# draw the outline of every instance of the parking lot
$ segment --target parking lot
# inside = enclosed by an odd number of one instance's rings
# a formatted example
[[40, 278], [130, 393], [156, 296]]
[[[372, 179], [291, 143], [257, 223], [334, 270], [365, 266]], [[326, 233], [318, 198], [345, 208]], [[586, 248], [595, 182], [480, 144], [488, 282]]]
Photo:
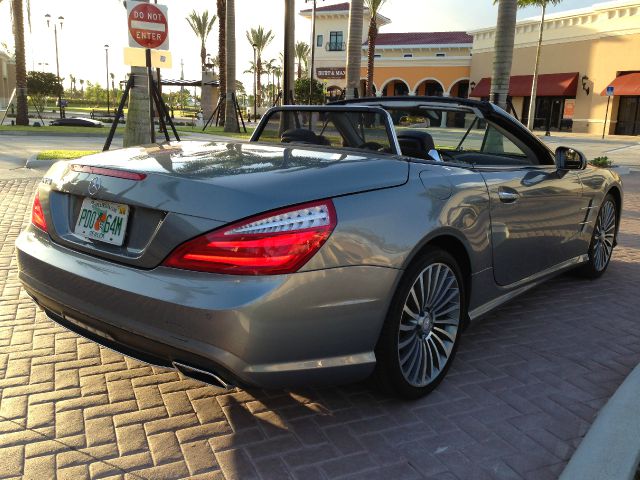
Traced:
[[153, 367], [116, 354], [51, 323], [19, 287], [13, 242], [28, 218], [36, 178], [0, 179], [0, 419], [0, 477], [5, 478], [90, 478], [126, 478], [327, 479], [331, 478], [402, 479], [542, 479], [558, 477], [600, 409], [640, 359], [640, 295], [640, 173], [624, 177], [626, 198], [619, 243], [606, 276], [592, 283], [566, 274], [531, 291], [471, 326], [465, 333], [453, 369], [435, 392], [417, 402], [404, 402], [379, 394], [366, 383], [321, 390], [222, 392], [196, 381], [181, 378], [176, 372]]

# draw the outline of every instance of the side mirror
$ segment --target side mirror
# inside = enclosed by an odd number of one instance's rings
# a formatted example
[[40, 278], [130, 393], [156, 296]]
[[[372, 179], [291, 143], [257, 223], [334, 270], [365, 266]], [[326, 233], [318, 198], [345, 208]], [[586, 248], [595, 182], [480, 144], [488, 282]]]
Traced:
[[556, 148], [555, 155], [555, 162], [558, 169], [563, 170], [582, 170], [586, 168], [587, 164], [587, 160], [584, 154], [577, 150], [567, 147], [561, 147]]

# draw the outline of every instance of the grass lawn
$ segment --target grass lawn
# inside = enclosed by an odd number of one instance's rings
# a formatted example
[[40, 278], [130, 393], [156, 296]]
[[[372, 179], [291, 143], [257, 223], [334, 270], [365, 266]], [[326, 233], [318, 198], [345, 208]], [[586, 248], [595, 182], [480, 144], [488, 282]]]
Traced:
[[184, 132], [203, 133], [207, 134], [224, 136], [236, 138], [244, 139], [248, 140], [251, 136], [253, 132], [254, 128], [252, 127], [247, 127], [247, 133], [244, 133], [241, 128], [241, 133], [234, 133], [224, 132], [224, 127], [220, 126], [217, 127], [213, 126], [209, 127], [203, 132], [201, 127], [176, 126], [176, 130]]
[[[40, 127], [26, 126], [18, 126], [4, 125], [0, 127], [0, 132], [30, 132], [36, 134], [58, 134], [73, 133], [75, 134], [80, 133], [90, 135], [100, 135], [106, 137], [109, 131], [109, 127], [79, 127], [57, 126], [44, 126]], [[125, 127], [118, 127], [115, 134], [122, 133]]]
[[98, 151], [92, 150], [48, 150], [39, 152], [36, 158], [38, 160], [53, 160], [74, 159], [82, 157], [91, 154], [98, 153]]

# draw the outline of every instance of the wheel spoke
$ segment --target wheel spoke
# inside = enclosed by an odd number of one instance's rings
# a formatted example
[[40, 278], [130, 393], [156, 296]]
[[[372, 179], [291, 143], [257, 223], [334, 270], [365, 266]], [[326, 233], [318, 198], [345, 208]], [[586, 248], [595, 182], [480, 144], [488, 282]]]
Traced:
[[454, 271], [445, 263], [434, 263], [429, 265], [416, 277], [408, 293], [402, 311], [397, 340], [400, 369], [406, 381], [416, 387], [424, 387], [437, 378], [448, 362], [458, 333], [460, 309], [460, 287]]

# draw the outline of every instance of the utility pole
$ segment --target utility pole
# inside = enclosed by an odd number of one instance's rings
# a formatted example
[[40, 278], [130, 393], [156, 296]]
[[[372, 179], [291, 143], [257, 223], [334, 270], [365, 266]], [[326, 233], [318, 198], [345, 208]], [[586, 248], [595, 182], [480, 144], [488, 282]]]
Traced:
[[[53, 23], [56, 57], [56, 70], [59, 87], [58, 103], [60, 115], [60, 118], [64, 118], [64, 112], [62, 104], [62, 94], [63, 88], [60, 76], [59, 61], [58, 36], [57, 38], [57, 25], [59, 24], [62, 30], [64, 19], [65, 17], [59, 16], [56, 22]], [[47, 23], [47, 27], [50, 27], [51, 19], [51, 15], [46, 13], [45, 18]]]
[[106, 83], [107, 105], [107, 112], [110, 113], [110, 102], [109, 81], [109, 63], [108, 54], [109, 46], [110, 45], [106, 44], [104, 46], [105, 50], [106, 72]]

